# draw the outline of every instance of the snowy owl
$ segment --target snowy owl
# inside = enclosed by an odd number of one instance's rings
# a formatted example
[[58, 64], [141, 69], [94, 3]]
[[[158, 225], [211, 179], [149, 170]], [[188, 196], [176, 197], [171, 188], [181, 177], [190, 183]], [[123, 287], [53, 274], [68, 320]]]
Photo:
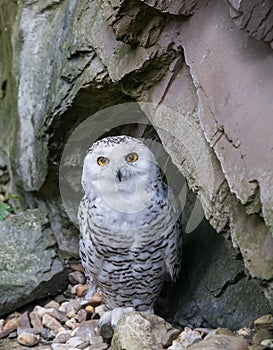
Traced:
[[82, 179], [82, 184], [85, 194], [80, 203], [78, 217], [81, 235], [80, 242], [80, 255], [86, 276], [90, 285], [89, 294], [99, 291], [102, 295], [108, 311], [101, 317], [101, 323], [111, 322], [113, 327], [123, 314], [135, 310], [153, 312], [153, 306], [160, 293], [164, 281], [169, 278], [175, 281], [180, 268], [182, 235], [179, 218], [179, 210], [172, 191], [162, 180], [159, 167], [154, 155], [148, 147], [140, 140], [127, 136], [115, 136], [102, 139], [93, 144], [84, 160]]

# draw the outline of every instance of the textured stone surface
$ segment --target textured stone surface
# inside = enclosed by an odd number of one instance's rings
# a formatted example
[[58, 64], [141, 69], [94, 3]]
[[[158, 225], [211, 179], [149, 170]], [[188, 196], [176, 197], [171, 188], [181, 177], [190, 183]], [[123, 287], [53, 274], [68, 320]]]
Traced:
[[249, 346], [248, 342], [242, 337], [229, 336], [223, 335], [209, 335], [202, 341], [187, 348], [190, 350], [248, 350], [248, 346]]
[[[183, 326], [196, 327], [227, 327], [234, 329], [244, 326], [250, 326], [254, 319], [258, 317], [261, 313], [265, 314], [270, 312], [271, 308], [269, 304], [265, 299], [262, 290], [257, 281], [249, 279], [245, 272], [243, 261], [234, 255], [230, 242], [226, 241], [212, 230], [207, 227], [208, 223], [204, 220], [199, 228], [185, 237], [184, 244], [184, 252], [181, 278], [177, 283], [170, 298], [166, 313], [163, 312], [163, 316]], [[212, 250], [215, 253], [211, 255]], [[158, 312], [162, 310], [161, 306]]]
[[172, 329], [172, 326], [165, 321], [161, 318], [155, 315], [150, 315], [146, 313], [139, 313], [135, 312], [127, 314], [120, 320], [115, 329], [114, 334], [112, 341], [112, 346], [113, 350], [128, 350], [151, 349], [158, 349], [162, 348], [162, 338], [166, 333]]
[[26, 303], [43, 297], [51, 293], [55, 293], [65, 288], [65, 275], [62, 263], [58, 257], [56, 250], [56, 242], [53, 234], [48, 225], [48, 221], [44, 214], [38, 210], [28, 210], [17, 215], [10, 217], [0, 224], [0, 238], [1, 244], [0, 267], [0, 314], [5, 314]]
[[255, 0], [250, 2], [246, 0], [241, 1], [235, 0], [228, 0], [231, 6], [230, 11], [230, 15], [238, 27], [246, 32], [250, 36], [257, 40], [259, 40], [271, 43], [272, 48], [273, 34], [272, 24], [273, 20], [273, 12], [272, 3], [270, 0], [264, 1]]

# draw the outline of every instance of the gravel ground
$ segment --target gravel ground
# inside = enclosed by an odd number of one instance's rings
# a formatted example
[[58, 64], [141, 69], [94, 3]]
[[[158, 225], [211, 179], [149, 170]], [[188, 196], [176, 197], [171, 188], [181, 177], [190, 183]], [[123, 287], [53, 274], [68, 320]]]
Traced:
[[[6, 350], [13, 349], [26, 349], [30, 347], [34, 349], [67, 350], [65, 349], [74, 350], [78, 349], [89, 350], [98, 350], [111, 349], [111, 340], [113, 335], [113, 331], [110, 325], [106, 325], [100, 328], [99, 323], [100, 316], [104, 313], [105, 309], [101, 295], [97, 292], [89, 301], [84, 298], [88, 289], [81, 264], [71, 264], [69, 278], [70, 283], [66, 291], [61, 295], [56, 296], [55, 298], [20, 312], [15, 312], [0, 320], [0, 349]], [[249, 350], [258, 350], [273, 349], [273, 319], [272, 315], [264, 315], [253, 322], [253, 328], [243, 328], [235, 332], [228, 329], [220, 328], [216, 330], [203, 328], [195, 329], [188, 328], [180, 329], [170, 332], [170, 338], [166, 340], [162, 347], [171, 350], [176, 350], [185, 349], [193, 346], [193, 349], [199, 349], [198, 343], [207, 337], [215, 334], [232, 337], [244, 338], [247, 342], [247, 346]], [[213, 349], [225, 350], [226, 349], [215, 346]]]

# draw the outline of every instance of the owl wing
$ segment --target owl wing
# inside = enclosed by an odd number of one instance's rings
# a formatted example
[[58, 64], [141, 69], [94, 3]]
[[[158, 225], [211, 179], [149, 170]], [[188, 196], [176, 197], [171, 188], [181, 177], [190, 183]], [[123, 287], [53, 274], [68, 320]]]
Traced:
[[93, 295], [96, 290], [96, 286], [93, 279], [92, 274], [89, 273], [90, 267], [90, 260], [88, 257], [89, 254], [88, 251], [92, 250], [92, 242], [89, 237], [89, 233], [88, 216], [89, 202], [85, 195], [81, 201], [79, 206], [78, 217], [80, 232], [79, 253], [81, 260], [88, 282], [89, 288], [88, 295]]
[[[175, 282], [177, 279], [181, 268], [182, 250], [183, 234], [181, 222], [181, 217], [179, 214], [179, 207], [177, 202], [171, 189], [168, 187], [168, 200], [169, 204], [168, 209], [168, 215], [167, 216], [170, 223], [169, 227], [166, 233], [166, 239], [168, 243], [165, 250], [165, 265], [167, 273], [170, 275], [172, 281]], [[176, 220], [175, 223], [171, 221]]]

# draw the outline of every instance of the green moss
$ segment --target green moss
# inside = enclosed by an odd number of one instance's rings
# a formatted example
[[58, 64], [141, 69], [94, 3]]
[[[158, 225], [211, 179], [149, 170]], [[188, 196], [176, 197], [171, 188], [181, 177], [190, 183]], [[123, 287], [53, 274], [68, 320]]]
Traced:
[[17, 3], [9, 0], [2, 0], [0, 6], [0, 40], [1, 44], [0, 57], [0, 128], [1, 132], [0, 143], [0, 154], [9, 155], [11, 151], [10, 147], [16, 131], [17, 107], [17, 95], [16, 93], [17, 89], [13, 71], [13, 61], [12, 38], [12, 34], [14, 27], [16, 24], [16, 17], [18, 8]]

